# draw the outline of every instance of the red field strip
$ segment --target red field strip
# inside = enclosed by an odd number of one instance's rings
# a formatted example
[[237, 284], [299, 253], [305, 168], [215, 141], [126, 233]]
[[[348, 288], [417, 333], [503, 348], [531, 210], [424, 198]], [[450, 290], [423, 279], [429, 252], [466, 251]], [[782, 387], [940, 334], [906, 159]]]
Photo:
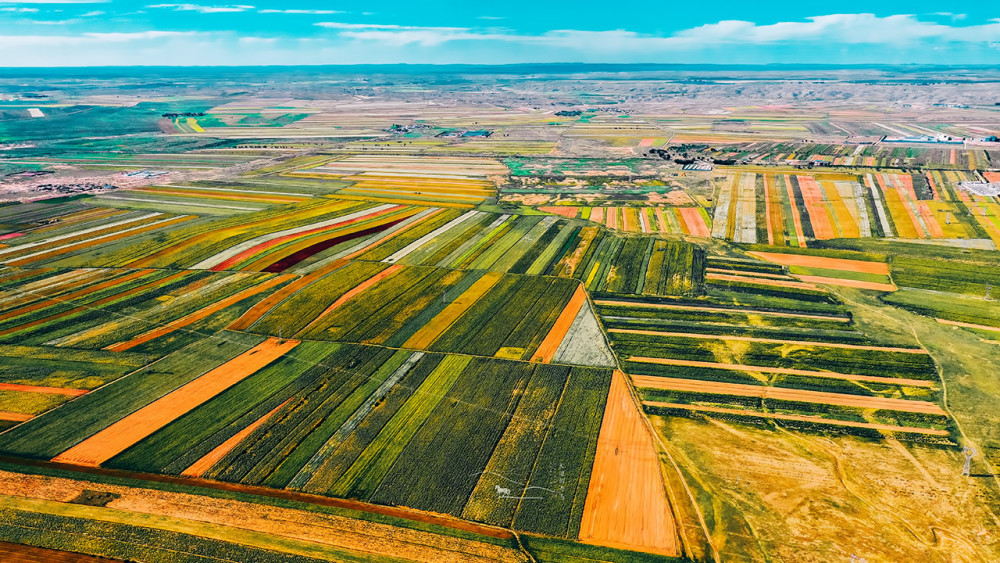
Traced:
[[105, 350], [120, 352], [125, 351], [185, 327], [207, 317], [212, 314], [247, 298], [261, 293], [295, 277], [290, 275], [277, 276], [258, 285], [251, 287], [217, 302], [209, 306], [142, 334], [130, 340], [107, 346]]
[[926, 355], [928, 353], [921, 349], [835, 343], [764, 338], [727, 335], [670, 332], [634, 329], [620, 329], [612, 328], [607, 331], [613, 333], [635, 334], [670, 337], [715, 340], [726, 340], [756, 342], [832, 348], [866, 350], [916, 354]]
[[278, 359], [298, 345], [298, 341], [270, 338], [253, 348], [158, 399], [152, 403], [125, 417], [57, 456], [52, 461], [89, 466], [97, 466], [117, 455], [204, 403]]
[[0, 421], [24, 422], [35, 417], [32, 415], [19, 413], [5, 412], [0, 412]]
[[631, 377], [636, 386], [645, 388], [677, 391], [775, 399], [861, 408], [893, 410], [904, 412], [912, 412], [945, 416], [947, 414], [936, 404], [931, 402], [834, 393], [774, 387], [661, 377], [632, 375]]
[[[345, 233], [340, 233], [336, 236], [312, 243], [285, 256], [265, 267], [262, 271], [275, 273], [283, 271], [321, 252], [343, 243], [387, 230], [409, 218], [412, 214], [405, 214], [388, 222], [376, 224], [368, 227], [356, 229], [350, 229]], [[270, 256], [261, 260], [271, 260], [274, 256]], [[253, 269], [252, 263], [249, 267]]]
[[189, 274], [189, 272], [183, 271], [166, 277], [99, 300], [84, 306], [77, 307], [66, 311], [62, 311], [46, 317], [0, 331], [0, 336], [20, 331], [68, 316], [112, 302], [126, 298], [132, 295], [146, 291], [154, 287], [165, 285], [173, 281]]
[[823, 418], [816, 416], [783, 414], [779, 413], [766, 413], [739, 409], [702, 405], [694, 405], [653, 401], [646, 401], [643, 405], [653, 407], [679, 409], [705, 413], [727, 414], [779, 420], [802, 421], [846, 427], [863, 428], [893, 432], [902, 432], [938, 436], [948, 436], [949, 432], [945, 430], [915, 427], [905, 427], [873, 423], [866, 423]]
[[553, 359], [557, 350], [569, 331], [581, 309], [587, 301], [587, 295], [581, 284], [577, 289], [536, 351], [533, 355], [532, 361], [546, 363], [550, 363]]
[[639, 410], [633, 401], [623, 372], [616, 370], [613, 376], [599, 436], [579, 534], [580, 542], [630, 550], [672, 556], [679, 555], [676, 527], [660, 469], [659, 455]]
[[684, 222], [688, 229], [691, 236], [702, 237], [708, 238], [712, 235], [705, 222], [704, 218], [696, 208], [688, 207], [679, 207], [678, 210]]
[[833, 278], [817, 276], [795, 275], [795, 277], [805, 282], [813, 284], [822, 284], [886, 292], [895, 292], [898, 288], [892, 284], [855, 280], [840, 278]]
[[269, 412], [215, 448], [182, 472], [180, 475], [190, 477], [200, 477], [227, 454], [238, 445], [258, 428], [262, 425], [292, 399], [288, 399]]
[[751, 251], [747, 253], [760, 259], [782, 265], [847, 271], [852, 272], [886, 275], [890, 274], [888, 264], [881, 262], [831, 258], [818, 256]]
[[246, 250], [210, 268], [213, 271], [223, 271], [249, 258], [286, 242], [322, 232], [341, 229], [347, 226], [398, 211], [405, 208], [404, 204], [342, 222], [284, 236], [264, 242]]
[[35, 393], [64, 395], [74, 397], [83, 395], [89, 392], [87, 389], [74, 389], [53, 387], [25, 385], [6, 383], [0, 383], [0, 391], [11, 391]]
[[877, 383], [892, 384], [928, 388], [933, 387], [933, 382], [926, 380], [908, 379], [892, 377], [861, 375], [822, 371], [747, 365], [676, 359], [634, 356], [627, 359], [634, 362], [687, 367], [698, 367], [712, 369], [721, 369], [754, 373], [761, 373], [826, 378]]
[[733, 313], [749, 314], [790, 318], [803, 318], [821, 320], [828, 320], [836, 322], [850, 322], [850, 317], [839, 317], [801, 313], [794, 313], [749, 309], [739, 309], [716, 307], [703, 307], [687, 305], [678, 305], [662, 303], [635, 302], [612, 300], [594, 300], [595, 304], [600, 305], [619, 306], [644, 308], [697, 311], [704, 312]]
[[395, 264], [385, 269], [366, 280], [354, 288], [348, 291], [339, 298], [298, 333], [303, 334], [315, 325], [322, 319], [351, 299], [382, 280], [390, 276], [404, 267], [398, 264]]

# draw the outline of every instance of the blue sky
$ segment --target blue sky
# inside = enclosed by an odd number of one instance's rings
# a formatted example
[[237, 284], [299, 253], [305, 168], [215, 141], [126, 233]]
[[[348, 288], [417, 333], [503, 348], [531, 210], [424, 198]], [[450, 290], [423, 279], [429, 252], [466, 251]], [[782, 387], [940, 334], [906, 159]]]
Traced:
[[293, 1], [289, 2], [179, 3], [175, 2], [0, 0], [0, 66], [182, 65], [425, 63], [606, 62], [754, 64], [781, 63], [869, 64], [1000, 64], [1000, 3], [961, 2], [961, 13], [946, 11], [948, 3], [923, 1], [878, 3], [844, 0], [835, 3], [783, 2], [769, 5], [743, 1], [717, 0], [711, 3], [546, 1], [509, 0], [500, 2], [386, 0], [365, 3]]

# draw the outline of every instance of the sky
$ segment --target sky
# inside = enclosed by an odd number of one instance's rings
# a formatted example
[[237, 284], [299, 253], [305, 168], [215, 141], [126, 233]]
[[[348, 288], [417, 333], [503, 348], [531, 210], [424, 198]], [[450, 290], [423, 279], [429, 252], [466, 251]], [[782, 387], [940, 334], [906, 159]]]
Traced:
[[894, 64], [1000, 65], [1000, 2], [867, 1], [754, 3], [743, 0], [716, 0], [710, 3], [638, 2], [627, 3], [553, 0], [506, 0], [502, 2], [423, 0], [364, 2], [267, 1], [235, 0], [242, 3], [163, 3], [155, 1], [43, 0], [0, 0], [0, 67], [154, 65], [282, 65], [416, 63], [425, 64], [494, 64], [556, 62], [707, 64]]

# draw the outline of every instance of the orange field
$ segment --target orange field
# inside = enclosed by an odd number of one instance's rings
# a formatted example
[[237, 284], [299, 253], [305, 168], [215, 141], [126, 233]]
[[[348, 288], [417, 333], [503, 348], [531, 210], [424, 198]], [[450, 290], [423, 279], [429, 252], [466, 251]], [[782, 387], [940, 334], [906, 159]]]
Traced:
[[658, 453], [640, 412], [632, 399], [623, 372], [616, 370], [613, 376], [599, 437], [579, 534], [581, 542], [629, 550], [672, 556], [679, 555], [676, 527], [660, 470]]
[[106, 350], [118, 352], [126, 351], [140, 345], [185, 327], [252, 296], [256, 295], [295, 277], [294, 275], [282, 275], [270, 279], [262, 283], [244, 290], [188, 315], [175, 320], [167, 324], [142, 334], [130, 340], [107, 346]]
[[34, 418], [34, 415], [18, 413], [6, 412], [0, 412], [0, 421], [23, 422]]
[[540, 345], [532, 357], [532, 361], [550, 363], [563, 340], [569, 331], [580, 310], [587, 301], [587, 295], [582, 285], [580, 285]]
[[697, 208], [687, 207], [677, 208], [691, 236], [702, 237], [710, 237], [711, 233], [703, 217]]
[[190, 477], [200, 477], [227, 454], [264, 423], [291, 400], [290, 398], [215, 448], [182, 472], [180, 475]]
[[848, 271], [853, 272], [874, 274], [889, 275], [889, 268], [886, 263], [844, 259], [831, 258], [815, 256], [752, 251], [747, 253], [763, 260], [787, 266], [796, 266]]
[[175, 390], [104, 429], [57, 456], [53, 461], [87, 466], [97, 466], [120, 453], [202, 404], [276, 360], [298, 345], [298, 341], [271, 338]]

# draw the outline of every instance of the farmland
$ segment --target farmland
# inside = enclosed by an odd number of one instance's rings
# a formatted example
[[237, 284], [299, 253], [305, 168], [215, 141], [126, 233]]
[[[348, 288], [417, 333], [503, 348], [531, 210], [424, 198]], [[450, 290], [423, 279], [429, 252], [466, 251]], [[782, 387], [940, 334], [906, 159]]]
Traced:
[[[314, 78], [289, 70], [223, 72], [218, 81], [184, 75], [149, 86], [140, 75], [96, 81], [94, 90], [31, 77], [49, 88], [37, 98], [0, 75], [0, 365], [0, 556], [93, 557], [125, 561], [553, 561], [662, 562], [996, 560], [1000, 459], [996, 347], [1000, 341], [1000, 200], [979, 184], [997, 181], [1000, 148], [983, 138], [999, 133], [986, 70], [969, 70], [960, 95], [943, 87], [955, 77], [916, 70], [903, 81], [860, 69], [856, 81], [827, 71], [758, 73], [751, 82], [710, 72], [652, 71], [610, 79], [534, 69], [528, 78], [443, 70], [357, 75], [318, 67]], [[929, 91], [955, 103], [930, 103]]]

